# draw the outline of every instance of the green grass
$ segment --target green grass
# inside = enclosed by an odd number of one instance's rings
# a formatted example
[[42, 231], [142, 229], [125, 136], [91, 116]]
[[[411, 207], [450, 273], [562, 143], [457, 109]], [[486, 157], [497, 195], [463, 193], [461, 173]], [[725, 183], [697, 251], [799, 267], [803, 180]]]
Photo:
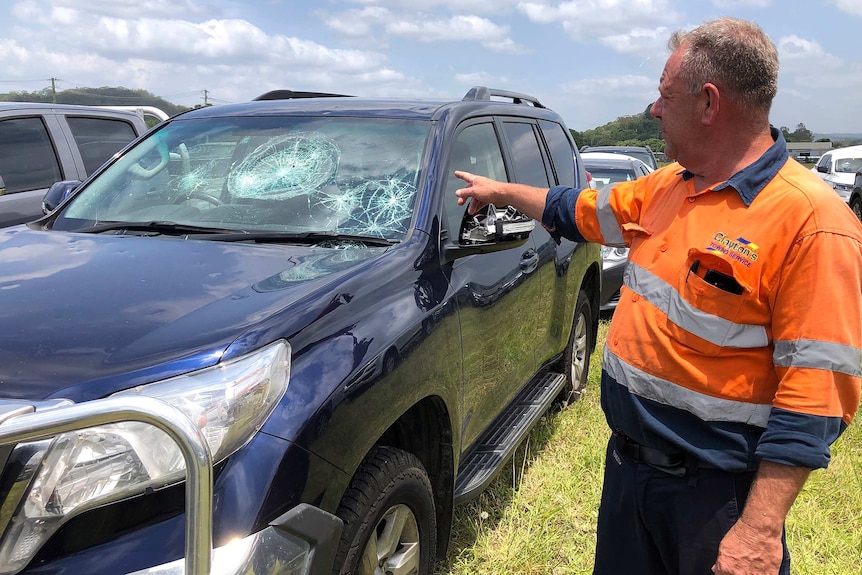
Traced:
[[[608, 324], [603, 321], [596, 353], [592, 357], [587, 391], [579, 401], [547, 415], [518, 450], [505, 470], [479, 498], [457, 508], [448, 556], [438, 567], [438, 575], [537, 574], [591, 574], [596, 517], [600, 497], [604, 452], [609, 433], [598, 400], [601, 348]], [[833, 446], [833, 461], [828, 469], [814, 472], [796, 502], [787, 521], [788, 543], [791, 551], [794, 575], [823, 574], [862, 574], [862, 426], [857, 421]]]

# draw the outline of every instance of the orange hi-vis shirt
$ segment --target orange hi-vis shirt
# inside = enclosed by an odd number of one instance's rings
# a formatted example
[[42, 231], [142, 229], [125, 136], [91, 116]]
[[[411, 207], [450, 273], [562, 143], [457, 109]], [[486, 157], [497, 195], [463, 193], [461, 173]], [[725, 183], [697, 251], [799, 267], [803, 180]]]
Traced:
[[611, 428], [645, 445], [670, 451], [683, 450], [728, 471], [753, 470], [761, 459], [813, 469], [828, 465], [831, 444], [852, 420], [860, 403], [860, 375], [862, 371], [862, 226], [848, 207], [826, 183], [787, 155], [784, 139], [774, 131], [775, 145], [753, 164], [726, 181], [697, 194], [690, 173], [675, 163], [640, 179], [600, 191], [551, 188], [542, 224], [572, 239], [631, 247], [619, 304], [614, 313], [603, 356], [602, 405]]

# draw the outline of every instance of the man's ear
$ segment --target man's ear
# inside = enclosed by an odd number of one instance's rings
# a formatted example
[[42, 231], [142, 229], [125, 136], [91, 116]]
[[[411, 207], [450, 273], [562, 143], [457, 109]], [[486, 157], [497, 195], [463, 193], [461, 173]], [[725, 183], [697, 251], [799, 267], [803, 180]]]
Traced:
[[718, 89], [713, 83], [705, 83], [702, 89], [701, 95], [703, 99], [702, 120], [703, 125], [712, 125], [717, 119], [720, 106], [720, 94]]

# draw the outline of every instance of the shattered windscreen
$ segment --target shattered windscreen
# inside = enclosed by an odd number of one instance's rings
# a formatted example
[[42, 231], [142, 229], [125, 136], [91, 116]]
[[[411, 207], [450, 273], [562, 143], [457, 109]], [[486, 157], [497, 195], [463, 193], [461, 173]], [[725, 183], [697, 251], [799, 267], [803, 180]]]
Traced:
[[396, 240], [403, 237], [410, 224], [421, 172], [421, 161], [429, 129], [429, 122], [375, 118], [270, 116], [191, 119], [176, 119], [138, 144], [76, 196], [54, 223], [55, 229], [84, 229], [102, 222], [162, 222], [240, 231], [307, 232], [332, 232]]

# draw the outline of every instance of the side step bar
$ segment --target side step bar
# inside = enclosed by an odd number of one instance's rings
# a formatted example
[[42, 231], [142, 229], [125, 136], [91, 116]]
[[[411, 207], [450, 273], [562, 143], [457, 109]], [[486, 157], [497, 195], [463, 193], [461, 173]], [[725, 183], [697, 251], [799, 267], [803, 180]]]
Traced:
[[566, 383], [565, 375], [557, 373], [546, 373], [533, 383], [526, 386], [469, 451], [462, 458], [456, 483], [454, 498], [457, 505], [477, 496], [488, 486], [521, 442], [559, 394]]

